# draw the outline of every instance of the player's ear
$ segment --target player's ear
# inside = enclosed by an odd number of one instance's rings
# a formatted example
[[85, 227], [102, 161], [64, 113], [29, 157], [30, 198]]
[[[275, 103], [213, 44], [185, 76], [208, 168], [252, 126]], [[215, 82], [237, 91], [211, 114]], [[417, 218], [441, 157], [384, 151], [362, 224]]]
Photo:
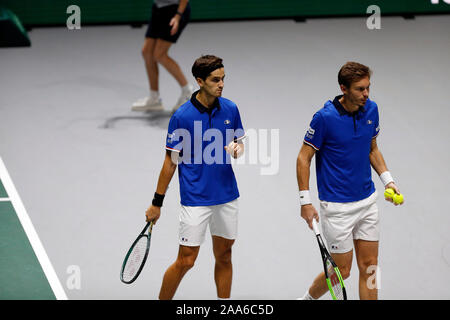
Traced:
[[343, 94], [346, 94], [348, 90], [348, 89], [345, 85], [341, 84], [340, 83], [340, 88]]
[[202, 85], [203, 86], [205, 81], [199, 77], [196, 78], [197, 83], [201, 89]]

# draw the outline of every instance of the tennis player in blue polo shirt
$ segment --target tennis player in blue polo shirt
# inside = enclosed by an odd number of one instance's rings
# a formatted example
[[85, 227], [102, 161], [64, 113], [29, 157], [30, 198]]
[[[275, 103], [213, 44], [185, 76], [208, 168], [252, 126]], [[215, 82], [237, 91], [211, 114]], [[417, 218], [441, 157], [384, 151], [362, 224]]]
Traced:
[[232, 275], [231, 250], [237, 235], [238, 203], [239, 192], [229, 157], [237, 158], [245, 152], [242, 140], [245, 136], [239, 112], [235, 103], [222, 97], [225, 73], [222, 59], [210, 54], [197, 59], [192, 68], [192, 73], [200, 87], [199, 91], [194, 92], [190, 100], [182, 105], [173, 115], [170, 120], [166, 144], [166, 156], [160, 175], [152, 204], [146, 213], [147, 220], [156, 222], [159, 218], [164, 195], [177, 167], [179, 171], [181, 206], [179, 233], [179, 250], [177, 259], [167, 270], [164, 276], [159, 297], [163, 300], [172, 299], [183, 276], [193, 266], [205, 237], [206, 230], [209, 224], [212, 239], [215, 262], [215, 278], [218, 299], [230, 299]]
[[[368, 279], [376, 272], [378, 263], [379, 225], [378, 209], [376, 204], [377, 194], [371, 175], [371, 166], [378, 173], [386, 189], [393, 188], [396, 193], [400, 192], [387, 168], [383, 157], [377, 146], [377, 139], [380, 129], [377, 103], [369, 99], [369, 94], [371, 70], [367, 66], [354, 62], [348, 62], [339, 71], [338, 80], [343, 95], [335, 97], [333, 101], [327, 101], [322, 109], [315, 113], [305, 136], [297, 161], [297, 179], [300, 192], [301, 215], [312, 229], [312, 219], [319, 221], [319, 216], [310, 199], [309, 187], [310, 167], [312, 158], [316, 154], [316, 171], [318, 191], [320, 203], [320, 217], [323, 234], [328, 244], [328, 248], [344, 279], [348, 278], [352, 263], [354, 246], [359, 272], [359, 294], [361, 299], [378, 299], [378, 292], [376, 286], [368, 286]], [[324, 273], [320, 273], [302, 299], [310, 300], [317, 299], [328, 291]]]

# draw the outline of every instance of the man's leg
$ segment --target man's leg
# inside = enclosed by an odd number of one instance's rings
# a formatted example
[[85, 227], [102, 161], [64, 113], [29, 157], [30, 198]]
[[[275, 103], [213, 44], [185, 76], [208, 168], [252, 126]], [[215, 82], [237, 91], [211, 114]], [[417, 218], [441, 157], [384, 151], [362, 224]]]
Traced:
[[[353, 254], [353, 250], [346, 253], [336, 253], [330, 254], [338, 267], [342, 277], [345, 281], [350, 275], [350, 272], [352, 264]], [[317, 299], [319, 298], [327, 292], [328, 292], [328, 287], [326, 282], [325, 273], [321, 272], [315, 279], [312, 285], [309, 290], [309, 293], [312, 298]]]
[[230, 298], [232, 281], [232, 246], [235, 240], [226, 239], [222, 237], [216, 236], [212, 236], [213, 242], [213, 250], [216, 262], [215, 265], [215, 281], [217, 289], [217, 294], [218, 298]]
[[151, 91], [159, 91], [159, 81], [158, 83], [159, 75], [159, 71], [156, 59], [155, 58], [154, 53], [157, 41], [157, 39], [153, 38], [146, 38], [142, 50], [142, 55], [144, 59], [150, 88]]
[[191, 247], [185, 246], [180, 245], [177, 260], [169, 267], [165, 273], [162, 284], [159, 296], [159, 300], [168, 300], [172, 299], [182, 279], [188, 270], [192, 268], [194, 264], [199, 252], [200, 246]]
[[377, 268], [378, 264], [378, 250], [379, 242], [375, 241], [355, 240], [354, 242], [356, 258], [359, 270], [359, 294], [361, 300], [378, 300], [378, 293], [376, 277]]
[[172, 44], [171, 42], [161, 39], [157, 39], [156, 44], [154, 51], [154, 57], [158, 63], [164, 66], [167, 71], [174, 77], [181, 87], [185, 87], [188, 83], [182, 71], [177, 62], [168, 56], [168, 52]]

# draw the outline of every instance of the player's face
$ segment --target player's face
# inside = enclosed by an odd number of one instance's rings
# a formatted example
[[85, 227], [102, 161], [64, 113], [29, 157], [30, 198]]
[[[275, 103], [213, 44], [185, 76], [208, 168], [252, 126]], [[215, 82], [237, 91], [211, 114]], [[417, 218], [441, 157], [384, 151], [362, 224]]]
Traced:
[[208, 95], [216, 97], [221, 97], [224, 86], [224, 79], [225, 77], [224, 68], [219, 68], [210, 73], [210, 74], [204, 81], [200, 79], [199, 85]]
[[366, 102], [369, 97], [370, 85], [370, 79], [367, 77], [351, 84], [350, 88], [347, 88], [343, 86], [343, 92], [346, 96], [346, 98], [351, 104], [359, 106], [364, 106]]

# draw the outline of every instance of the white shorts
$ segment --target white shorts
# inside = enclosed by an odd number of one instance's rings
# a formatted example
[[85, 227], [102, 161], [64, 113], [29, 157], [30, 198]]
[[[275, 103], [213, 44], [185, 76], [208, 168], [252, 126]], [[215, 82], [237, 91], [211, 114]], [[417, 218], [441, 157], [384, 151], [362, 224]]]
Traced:
[[236, 239], [237, 235], [238, 213], [238, 201], [237, 199], [221, 205], [205, 206], [181, 206], [179, 232], [179, 244], [186, 246], [199, 246], [203, 243], [208, 225], [210, 229], [211, 235], [221, 237], [232, 240]]
[[327, 242], [329, 251], [333, 253], [345, 253], [353, 250], [353, 240], [379, 241], [379, 223], [378, 208], [376, 203], [377, 197], [377, 190], [372, 195], [365, 199], [355, 202], [341, 203], [320, 201], [320, 218], [323, 235]]

